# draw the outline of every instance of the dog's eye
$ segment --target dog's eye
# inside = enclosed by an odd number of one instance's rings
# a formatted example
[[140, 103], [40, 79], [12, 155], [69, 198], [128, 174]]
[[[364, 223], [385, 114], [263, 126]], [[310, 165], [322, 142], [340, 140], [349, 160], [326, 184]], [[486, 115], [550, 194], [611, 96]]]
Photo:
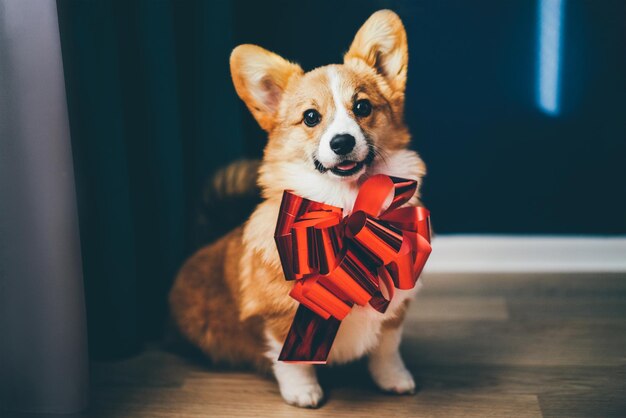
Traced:
[[304, 122], [307, 126], [312, 127], [316, 125], [320, 122], [321, 116], [317, 110], [313, 109], [309, 109], [304, 112], [303, 117]]
[[365, 117], [370, 115], [372, 110], [372, 107], [370, 102], [366, 99], [362, 99], [355, 102], [353, 109], [354, 114], [359, 117]]

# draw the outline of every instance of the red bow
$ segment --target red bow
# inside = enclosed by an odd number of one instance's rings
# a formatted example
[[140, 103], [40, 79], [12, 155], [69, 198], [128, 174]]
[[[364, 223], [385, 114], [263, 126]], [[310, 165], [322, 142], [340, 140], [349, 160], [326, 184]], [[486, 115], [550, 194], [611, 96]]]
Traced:
[[364, 182], [358, 193], [351, 215], [342, 219], [342, 209], [306, 199], [284, 191], [275, 237], [286, 280], [296, 280], [290, 294], [300, 304], [279, 357], [281, 361], [316, 363], [325, 363], [341, 321], [350, 311], [355, 303], [361, 306], [368, 304], [380, 312], [385, 312], [394, 294], [394, 289], [410, 289], [414, 287], [431, 251], [430, 240], [429, 211], [422, 207], [402, 207], [415, 193], [417, 185], [416, 181], [376, 174]]

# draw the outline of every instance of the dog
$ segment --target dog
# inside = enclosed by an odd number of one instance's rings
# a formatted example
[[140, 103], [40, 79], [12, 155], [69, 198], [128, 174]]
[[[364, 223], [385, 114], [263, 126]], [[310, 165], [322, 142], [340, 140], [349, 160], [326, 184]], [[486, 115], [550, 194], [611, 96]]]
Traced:
[[[324, 397], [313, 365], [278, 362], [277, 358], [299, 303], [288, 296], [293, 283], [285, 280], [273, 237], [283, 191], [288, 190], [305, 198], [343, 208], [346, 216], [353, 205], [361, 183], [370, 176], [379, 173], [416, 180], [420, 186], [426, 171], [425, 165], [417, 153], [408, 149], [410, 135], [403, 117], [408, 58], [407, 35], [400, 19], [393, 11], [383, 10], [373, 14], [358, 31], [341, 64], [323, 66], [305, 73], [300, 66], [256, 45], [239, 45], [233, 51], [229, 62], [235, 90], [269, 138], [257, 173], [262, 199], [246, 223], [215, 242], [199, 250], [184, 263], [175, 280], [169, 298], [172, 317], [180, 333], [215, 362], [233, 365], [250, 365], [261, 370], [272, 370], [286, 403], [301, 407], [319, 407]], [[419, 282], [415, 289], [397, 291], [384, 315], [369, 306], [355, 306], [342, 322], [328, 358], [328, 364], [342, 364], [368, 355], [368, 368], [374, 383], [384, 391], [400, 394], [415, 393], [415, 384], [399, 353], [403, 322], [409, 303], [419, 289]], [[409, 205], [421, 205], [418, 192], [410, 200]]]

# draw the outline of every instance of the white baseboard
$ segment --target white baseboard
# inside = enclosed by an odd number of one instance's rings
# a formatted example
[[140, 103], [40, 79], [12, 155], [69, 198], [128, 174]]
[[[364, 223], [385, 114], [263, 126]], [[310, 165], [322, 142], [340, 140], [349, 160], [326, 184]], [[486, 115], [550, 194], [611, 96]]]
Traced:
[[626, 272], [626, 236], [614, 237], [527, 236], [457, 235], [435, 236], [433, 243], [433, 250], [424, 272], [441, 273], [482, 272]]

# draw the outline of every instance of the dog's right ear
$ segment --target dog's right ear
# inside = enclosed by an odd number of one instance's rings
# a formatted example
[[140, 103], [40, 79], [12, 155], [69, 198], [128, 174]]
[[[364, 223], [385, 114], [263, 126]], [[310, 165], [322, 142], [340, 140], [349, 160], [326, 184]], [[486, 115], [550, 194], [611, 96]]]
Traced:
[[231, 54], [230, 61], [231, 74], [235, 88], [239, 96], [245, 103], [261, 127], [266, 131], [271, 131], [275, 125], [278, 108], [285, 90], [291, 78], [303, 74], [303, 70], [296, 64], [292, 63], [273, 53], [255, 45], [246, 44], [236, 47]]
[[407, 37], [405, 29], [402, 22], [397, 14], [390, 10], [380, 10], [372, 15], [362, 26], [357, 33], [349, 50], [344, 57], [344, 63], [350, 65], [366, 64], [384, 78], [397, 96], [403, 96], [407, 75], [408, 54]]

